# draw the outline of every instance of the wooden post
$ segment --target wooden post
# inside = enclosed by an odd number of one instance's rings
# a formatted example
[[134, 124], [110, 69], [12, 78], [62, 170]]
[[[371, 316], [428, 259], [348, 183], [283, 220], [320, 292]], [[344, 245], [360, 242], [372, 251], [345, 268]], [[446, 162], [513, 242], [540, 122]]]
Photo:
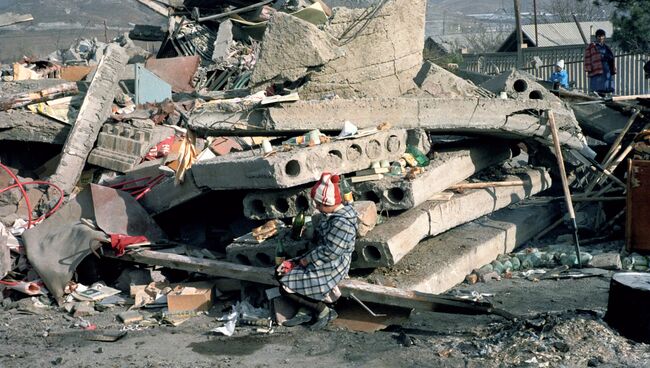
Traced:
[[519, 69], [523, 67], [523, 57], [522, 48], [523, 38], [521, 26], [520, 5], [520, 0], [514, 0], [514, 6], [516, 26], [517, 42], [517, 68]]
[[537, 15], [537, 11], [536, 0], [533, 0], [534, 16], [534, 20], [535, 38], [535, 46], [538, 47], [539, 47], [538, 36], [538, 28]]

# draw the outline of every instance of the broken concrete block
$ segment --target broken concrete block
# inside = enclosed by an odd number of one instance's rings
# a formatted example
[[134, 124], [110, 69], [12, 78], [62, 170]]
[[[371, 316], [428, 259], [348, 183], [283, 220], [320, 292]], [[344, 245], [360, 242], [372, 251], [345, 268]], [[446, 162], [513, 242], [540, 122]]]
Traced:
[[407, 132], [407, 144], [416, 148], [421, 152], [425, 154], [429, 153], [431, 150], [431, 140], [429, 134], [423, 129], [418, 128], [416, 129], [409, 129]]
[[377, 208], [374, 202], [370, 201], [354, 201], [352, 207], [358, 212], [358, 226], [357, 237], [360, 238], [364, 237], [373, 229], [374, 229], [377, 222]]
[[443, 68], [429, 61], [425, 61], [421, 69], [414, 79], [419, 88], [432, 97], [436, 97], [440, 98], [445, 97], [489, 97], [490, 93], [485, 91], [464, 79], [459, 77]]
[[533, 75], [522, 71], [514, 70], [504, 72], [497, 76], [481, 84], [480, 87], [490, 91], [499, 96], [501, 92], [506, 92], [508, 98], [520, 100], [536, 99], [557, 102], [561, 101], [558, 97], [549, 92], [547, 88], [538, 83]]
[[[398, 216], [394, 217], [379, 225], [364, 238], [357, 240], [355, 247], [356, 256], [353, 256], [352, 268], [371, 268], [383, 266], [393, 266], [410, 253], [422, 239], [439, 234], [457, 226], [463, 224], [524, 199], [550, 187], [551, 181], [549, 174], [543, 170], [530, 169], [524, 174], [507, 179], [510, 180], [523, 180], [528, 184], [518, 187], [499, 187], [470, 191], [454, 196], [450, 201], [436, 202], [427, 202]], [[469, 274], [471, 269], [462, 276]]]
[[92, 303], [86, 302], [78, 302], [74, 304], [72, 316], [75, 317], [85, 317], [90, 316], [96, 314], [96, 312]]
[[61, 160], [55, 174], [50, 178], [51, 182], [59, 186], [67, 194], [71, 193], [78, 181], [85, 163], [103, 124], [110, 114], [113, 100], [118, 89], [117, 85], [128, 58], [125, 51], [121, 47], [112, 44], [107, 47], [106, 53], [99, 64], [96, 72], [80, 110], [76, 121], [65, 143]]
[[480, 170], [507, 160], [512, 157], [510, 148], [505, 144], [497, 144], [491, 143], [477, 144], [470, 148], [464, 149], [450, 149], [437, 151], [434, 158], [427, 167], [423, 167], [424, 171], [412, 180], [405, 180], [401, 177], [387, 177], [382, 180], [365, 182], [354, 185], [353, 192], [357, 199], [376, 201], [380, 210], [393, 210], [410, 209], [426, 201], [433, 195], [467, 178]]
[[89, 163], [118, 172], [125, 172], [135, 167], [143, 158], [153, 144], [155, 144], [165, 138], [174, 134], [174, 130], [170, 128], [156, 125], [150, 120], [135, 120], [130, 123], [126, 123], [104, 124], [97, 140], [96, 146], [90, 153], [88, 160]]
[[622, 263], [621, 258], [619, 253], [616, 252], [597, 254], [588, 262], [590, 267], [606, 269], [611, 270], [620, 270], [622, 267]]
[[192, 166], [192, 171], [196, 184], [200, 187], [207, 187], [214, 190], [225, 189], [269, 188], [286, 188], [316, 181], [324, 171], [347, 173], [368, 168], [373, 161], [384, 160], [394, 161], [406, 151], [406, 132], [401, 130], [380, 131], [367, 137], [335, 141], [310, 147], [298, 148], [266, 157], [258, 156], [256, 152], [250, 151], [234, 153], [208, 160], [198, 162]]
[[317, 98], [327, 93], [333, 93], [343, 98], [362, 97], [392, 97], [399, 96], [416, 86], [413, 79], [421, 68], [423, 50], [426, 4], [425, 0], [389, 0], [384, 3], [374, 15], [365, 22], [358, 22], [365, 9], [338, 8], [325, 27], [325, 31], [340, 41], [345, 56], [326, 63], [321, 70], [311, 74], [309, 83], [301, 88], [300, 95], [306, 99]]
[[218, 64], [226, 62], [228, 58], [230, 51], [230, 46], [233, 40], [233, 25], [229, 18], [225, 20], [220, 22], [219, 25], [216, 39], [214, 43], [214, 50], [212, 56], [213, 61]]
[[252, 85], [264, 88], [271, 82], [282, 83], [286, 81], [292, 82], [304, 77], [310, 69], [322, 66], [332, 60], [342, 56], [342, 52], [338, 49], [335, 39], [325, 32], [321, 31], [317, 26], [291, 15], [281, 12], [276, 12], [269, 21], [264, 36], [259, 55], [251, 76]]
[[366, 277], [371, 282], [383, 285], [389, 285], [403, 289], [436, 294], [442, 293], [460, 283], [473, 270], [496, 259], [498, 255], [511, 252], [515, 247], [527, 241], [557, 219], [561, 214], [557, 205], [547, 205], [539, 206], [522, 204], [512, 206], [453, 229], [422, 242], [398, 263], [389, 269], [379, 268]]

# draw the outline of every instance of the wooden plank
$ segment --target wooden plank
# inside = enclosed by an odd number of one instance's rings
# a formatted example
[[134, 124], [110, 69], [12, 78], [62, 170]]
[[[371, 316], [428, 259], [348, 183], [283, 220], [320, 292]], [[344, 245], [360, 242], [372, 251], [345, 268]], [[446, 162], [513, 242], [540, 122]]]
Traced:
[[121, 257], [114, 257], [118, 259], [123, 259], [135, 262], [166, 267], [188, 271], [202, 273], [213, 276], [230, 278], [269, 285], [278, 285], [273, 276], [274, 269], [270, 268], [255, 267], [214, 260], [204, 259], [171, 253], [147, 250], [139, 250], [139, 251], [125, 254]]
[[[474, 302], [456, 298], [440, 296], [408, 290], [370, 284], [360, 280], [346, 279], [339, 284], [342, 295], [348, 297], [352, 295], [363, 301], [406, 308], [437, 312], [468, 314], [497, 314], [508, 318], [512, 317], [509, 313], [493, 308], [491, 304]], [[213, 276], [231, 278], [268, 285], [278, 285], [273, 275], [273, 268], [252, 267], [223, 261], [203, 259], [188, 256], [149, 250], [140, 250], [136, 252], [131, 252], [119, 257], [107, 254], [112, 258], [202, 273]]]
[[629, 251], [637, 251], [646, 252], [650, 250], [650, 202], [648, 198], [650, 195], [650, 161], [642, 160], [628, 160], [628, 181], [627, 204], [626, 237], [626, 249]]
[[451, 186], [447, 189], [457, 190], [478, 189], [483, 189], [493, 187], [499, 187], [522, 186], [528, 183], [520, 180], [515, 180], [513, 181], [491, 182], [467, 183], [462, 183]]

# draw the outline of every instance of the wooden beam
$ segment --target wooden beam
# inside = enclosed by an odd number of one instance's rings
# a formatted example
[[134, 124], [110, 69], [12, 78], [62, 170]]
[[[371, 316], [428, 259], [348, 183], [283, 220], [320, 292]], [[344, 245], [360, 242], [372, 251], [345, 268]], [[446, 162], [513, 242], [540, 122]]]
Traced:
[[503, 187], [518, 186], [522, 186], [529, 183], [525, 182], [521, 180], [515, 180], [513, 181], [491, 182], [465, 183], [460, 183], [449, 187], [448, 189], [455, 190], [480, 189], [495, 187]]
[[70, 95], [75, 95], [79, 93], [78, 87], [75, 82], [68, 82], [52, 87], [43, 89], [38, 91], [26, 92], [0, 98], [0, 111], [4, 111], [25, 106], [31, 104], [51, 100]]
[[[507, 318], [514, 318], [510, 313], [492, 307], [491, 303], [475, 302], [457, 298], [441, 296], [414, 291], [370, 284], [363, 281], [352, 279], [345, 279], [338, 285], [344, 297], [354, 296], [362, 301], [406, 308], [437, 312], [467, 314], [471, 315], [484, 314], [494, 314], [503, 316]], [[107, 252], [106, 256], [112, 258], [206, 274], [213, 276], [235, 279], [268, 285], [279, 285], [274, 276], [274, 269], [241, 265], [223, 261], [197, 258], [188, 256], [149, 250], [140, 250], [127, 253], [121, 257], [117, 257]]]

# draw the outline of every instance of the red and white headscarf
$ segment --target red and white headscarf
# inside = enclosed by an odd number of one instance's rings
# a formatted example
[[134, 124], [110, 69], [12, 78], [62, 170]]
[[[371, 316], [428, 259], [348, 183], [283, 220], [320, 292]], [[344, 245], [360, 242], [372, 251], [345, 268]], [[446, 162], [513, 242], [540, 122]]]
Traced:
[[321, 176], [320, 180], [311, 188], [311, 196], [313, 200], [324, 205], [329, 206], [337, 205], [342, 203], [342, 200], [338, 183], [339, 183], [339, 176], [335, 174], [324, 172]]

